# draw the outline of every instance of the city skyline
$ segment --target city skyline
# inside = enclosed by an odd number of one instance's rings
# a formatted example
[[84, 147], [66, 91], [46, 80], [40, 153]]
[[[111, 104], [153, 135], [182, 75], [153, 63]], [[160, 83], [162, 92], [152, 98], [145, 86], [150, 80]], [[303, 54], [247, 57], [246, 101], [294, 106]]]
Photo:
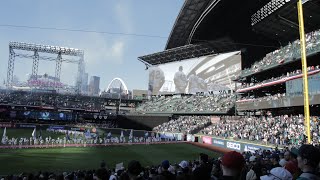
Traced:
[[[9, 55], [8, 51], [9, 47], [9, 42], [13, 41], [74, 48], [80, 49], [84, 50], [85, 69], [89, 76], [97, 76], [101, 77], [101, 82], [100, 89], [104, 90], [110, 81], [117, 77], [124, 80], [130, 90], [135, 89], [147, 89], [147, 85], [148, 79], [144, 64], [138, 61], [136, 58], [142, 55], [158, 52], [163, 50], [176, 18], [184, 1], [180, 0], [176, 1], [165, 0], [160, 2], [151, 2], [146, 0], [140, 1], [100, 1], [94, 2], [76, 1], [45, 2], [38, 0], [32, 3], [17, 1], [13, 1], [3, 2], [0, 8], [0, 14], [3, 17], [13, 12], [16, 14], [0, 20], [0, 58], [1, 62], [0, 71], [0, 79], [2, 82], [7, 79], [7, 71]], [[31, 72], [32, 66], [32, 60], [28, 59], [16, 58], [14, 74], [21, 80], [25, 81]], [[77, 66], [70, 64], [62, 64], [61, 78], [62, 82], [73, 85], [76, 77]], [[40, 61], [38, 75], [47, 74], [54, 77], [55, 63]], [[69, 31], [71, 30], [84, 30], [82, 31]]]

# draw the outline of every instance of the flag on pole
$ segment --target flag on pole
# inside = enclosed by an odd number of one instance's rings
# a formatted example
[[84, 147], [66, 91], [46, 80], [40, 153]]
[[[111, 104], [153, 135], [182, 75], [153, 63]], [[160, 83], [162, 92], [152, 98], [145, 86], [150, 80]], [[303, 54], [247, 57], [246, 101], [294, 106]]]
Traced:
[[36, 138], [36, 129], [35, 127], [32, 133], [32, 137]]
[[110, 139], [112, 135], [110, 131], [107, 136], [107, 138], [109, 138]]
[[89, 129], [86, 129], [88, 130], [84, 133], [85, 135], [85, 137], [86, 139], [91, 138], [91, 134]]
[[129, 140], [131, 140], [133, 137], [133, 130], [131, 129], [129, 136]]
[[3, 133], [3, 137], [2, 135], [3, 138], [6, 137], [6, 126]]
[[123, 136], [123, 131], [121, 131], [120, 142], [123, 142], [124, 134]]

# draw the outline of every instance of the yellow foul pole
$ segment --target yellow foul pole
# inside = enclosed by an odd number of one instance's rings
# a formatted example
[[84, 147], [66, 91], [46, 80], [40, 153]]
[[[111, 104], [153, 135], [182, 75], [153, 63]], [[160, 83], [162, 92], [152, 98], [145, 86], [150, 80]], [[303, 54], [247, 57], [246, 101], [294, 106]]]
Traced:
[[302, 0], [297, 1], [299, 25], [300, 38], [301, 56], [302, 64], [303, 80], [303, 84], [304, 104], [304, 111], [305, 123], [305, 127], [307, 138], [308, 136], [307, 143], [309, 144], [311, 143], [310, 126], [310, 122], [309, 103], [308, 84], [307, 64], [306, 57], [306, 44], [305, 39], [304, 24], [303, 11], [302, 4]]

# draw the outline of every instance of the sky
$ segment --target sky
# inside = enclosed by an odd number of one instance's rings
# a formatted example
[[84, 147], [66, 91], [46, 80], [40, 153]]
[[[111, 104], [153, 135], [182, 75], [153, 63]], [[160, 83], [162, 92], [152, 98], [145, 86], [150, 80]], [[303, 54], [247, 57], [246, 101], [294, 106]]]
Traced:
[[[104, 90], [113, 78], [119, 77], [125, 82], [129, 90], [136, 89], [147, 89], [148, 73], [145, 69], [145, 65], [136, 59], [137, 57], [148, 54], [163, 51], [175, 21], [185, 0], [97, 0], [93, 1], [83, 0], [57, 0], [53, 1], [43, 0], [34, 0], [30, 1], [18, 0], [0, 1], [0, 87], [7, 78], [7, 71], [9, 55], [9, 42], [13, 41], [67, 47], [80, 49], [84, 50], [85, 56], [86, 72], [91, 76], [100, 76], [100, 89]], [[28, 74], [31, 74], [32, 64], [32, 59], [16, 58], [15, 63], [14, 75], [20, 80], [26, 80]], [[76, 78], [77, 64], [62, 63], [61, 81], [73, 85]], [[54, 77], [55, 63], [47, 61], [40, 61], [38, 74], [42, 75], [46, 73]], [[49, 28], [86, 30], [104, 32], [111, 32], [109, 33], [91, 33], [42, 29], [37, 29], [10, 27], [4, 25], [27, 26]], [[147, 36], [137, 36], [128, 34], [138, 34]], [[147, 37], [149, 36], [159, 36], [157, 37]]]

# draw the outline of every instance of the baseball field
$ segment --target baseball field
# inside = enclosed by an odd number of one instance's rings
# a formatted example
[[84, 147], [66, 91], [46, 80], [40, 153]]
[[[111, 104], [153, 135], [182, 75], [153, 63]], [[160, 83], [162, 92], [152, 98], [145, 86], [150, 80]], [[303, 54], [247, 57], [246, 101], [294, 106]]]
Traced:
[[[0, 149], [0, 175], [17, 174], [24, 172], [33, 172], [43, 171], [58, 172], [95, 169], [99, 168], [100, 163], [103, 159], [110, 168], [114, 168], [117, 163], [122, 163], [123, 161], [125, 168], [130, 160], [139, 160], [144, 166], [157, 165], [161, 164], [162, 161], [168, 159], [172, 164], [177, 163], [183, 160], [197, 160], [200, 153], [206, 153], [211, 157], [216, 157], [221, 155], [218, 153], [189, 144], [183, 143], [179, 143], [177, 144], [159, 144], [147, 145], [143, 144], [139, 145], [122, 145], [95, 147], [68, 147], [46, 148]], [[7, 133], [9, 137], [29, 137], [32, 130], [18, 129], [8, 129]], [[56, 137], [62, 135], [56, 134], [51, 134], [47, 132], [43, 132], [47, 136]], [[0, 130], [0, 135], [2, 135], [3, 129]]]

